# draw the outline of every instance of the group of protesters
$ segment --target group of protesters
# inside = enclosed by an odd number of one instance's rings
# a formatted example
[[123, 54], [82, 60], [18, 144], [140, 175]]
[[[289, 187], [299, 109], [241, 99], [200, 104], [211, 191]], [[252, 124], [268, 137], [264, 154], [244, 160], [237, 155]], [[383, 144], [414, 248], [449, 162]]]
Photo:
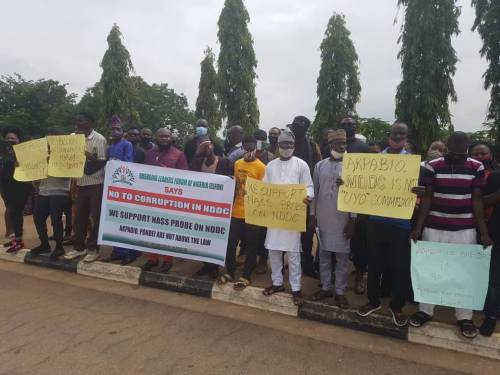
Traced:
[[[6, 235], [11, 237], [5, 246], [9, 254], [23, 249], [23, 208], [34, 189], [36, 193], [33, 217], [41, 245], [30, 250], [34, 257], [47, 252], [54, 259], [115, 262], [128, 266], [143, 254], [136, 250], [114, 247], [110, 255], [100, 259], [98, 233], [106, 161], [115, 160], [233, 177], [236, 183], [225, 265], [222, 269], [211, 263], [202, 263], [196, 277], [212, 277], [220, 284], [233, 283], [235, 291], [251, 286], [253, 274], [265, 274], [270, 266], [272, 284], [262, 291], [266, 296], [285, 291], [284, 278], [286, 267], [294, 304], [303, 305], [302, 275], [319, 279], [320, 289], [309, 298], [316, 301], [332, 298], [340, 309], [352, 307], [346, 293], [352, 261], [355, 275], [353, 288], [356, 294], [367, 294], [368, 302], [357, 310], [359, 315], [365, 317], [380, 309], [382, 296], [391, 295], [390, 309], [394, 323], [401, 328], [408, 324], [419, 327], [432, 320], [435, 305], [420, 303], [417, 312], [409, 317], [402, 311], [412, 296], [410, 274], [410, 242], [420, 240], [447, 243], [492, 245], [489, 285], [480, 333], [488, 337], [494, 332], [500, 308], [500, 174], [490, 145], [481, 142], [471, 144], [467, 133], [453, 132], [447, 140], [436, 140], [423, 158], [418, 186], [411, 191], [418, 196], [413, 218], [408, 220], [343, 212], [337, 206], [339, 190], [342, 183], [342, 160], [346, 153], [412, 154], [417, 151], [410, 140], [407, 124], [397, 121], [393, 124], [386, 140], [366, 140], [357, 133], [357, 120], [347, 117], [334, 129], [326, 129], [318, 144], [308, 137], [311, 122], [304, 116], [298, 116], [284, 128], [273, 127], [267, 132], [259, 128], [252, 134], [245, 134], [242, 127], [235, 125], [228, 128], [224, 145], [209, 134], [209, 123], [202, 118], [196, 122], [194, 136], [181, 146], [177, 145], [175, 132], [168, 128], [159, 128], [155, 134], [148, 128], [129, 127], [126, 131], [118, 115], [110, 119], [111, 137], [109, 141], [94, 129], [95, 120], [89, 112], [76, 115], [75, 132], [86, 137], [86, 159], [83, 177], [74, 179], [50, 177], [35, 183], [19, 182], [13, 178], [16, 161], [12, 146], [24, 141], [20, 129], [5, 127], [2, 134], [7, 146], [1, 160], [0, 187], [6, 210]], [[305, 184], [307, 195], [303, 200], [307, 213], [306, 232], [262, 227], [245, 222], [245, 184], [248, 177], [272, 184]], [[168, 272], [174, 263], [171, 256], [146, 253], [148, 259], [141, 267], [146, 271]], [[472, 320], [473, 311], [456, 308], [457, 325], [464, 337], [473, 338], [479, 333]], [[50, 216], [54, 236], [49, 237], [46, 221]], [[236, 278], [238, 262], [243, 268], [241, 276]], [[51, 247], [50, 240], [55, 240], [55, 248]], [[64, 245], [74, 248], [65, 252]]]

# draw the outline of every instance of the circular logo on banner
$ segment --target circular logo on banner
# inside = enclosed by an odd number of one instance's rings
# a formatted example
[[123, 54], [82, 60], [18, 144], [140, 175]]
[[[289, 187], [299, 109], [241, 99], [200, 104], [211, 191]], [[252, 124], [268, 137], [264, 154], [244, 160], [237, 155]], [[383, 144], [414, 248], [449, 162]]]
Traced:
[[117, 168], [116, 168], [113, 174], [112, 175], [112, 182], [115, 183], [122, 183], [127, 185], [132, 186], [135, 181], [135, 178], [132, 171], [127, 167], [125, 166], [121, 166]]

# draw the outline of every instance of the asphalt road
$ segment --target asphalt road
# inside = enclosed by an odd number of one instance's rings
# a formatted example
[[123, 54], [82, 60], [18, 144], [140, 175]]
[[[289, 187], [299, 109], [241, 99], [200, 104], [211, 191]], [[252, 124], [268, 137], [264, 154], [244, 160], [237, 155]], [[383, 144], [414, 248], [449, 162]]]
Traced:
[[[386, 349], [362, 350], [302, 335], [302, 330], [328, 332], [329, 327], [320, 324], [279, 317], [271, 313], [257, 312], [252, 316], [252, 309], [238, 310], [223, 303], [172, 293], [128, 286], [50, 270], [45, 270], [21, 264], [1, 264], [0, 269], [0, 374], [280, 374], [424, 374], [429, 375], [458, 373], [434, 366], [418, 364], [413, 361], [377, 353]], [[366, 348], [387, 344], [387, 349], [410, 345], [362, 333], [361, 339]], [[351, 331], [336, 328], [340, 336], [334, 339], [352, 345]], [[180, 300], [194, 309], [180, 308], [158, 302], [170, 297], [171, 303]], [[218, 314], [226, 305], [229, 313], [235, 315], [234, 319]], [[138, 293], [150, 296], [149, 300], [133, 297]], [[244, 321], [263, 321], [262, 325]]]

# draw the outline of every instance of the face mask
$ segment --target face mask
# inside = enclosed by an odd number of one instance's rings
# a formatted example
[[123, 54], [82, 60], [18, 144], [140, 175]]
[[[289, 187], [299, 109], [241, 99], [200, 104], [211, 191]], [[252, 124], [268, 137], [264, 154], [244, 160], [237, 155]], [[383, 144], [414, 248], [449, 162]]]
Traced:
[[203, 127], [196, 127], [195, 132], [196, 130], [196, 136], [203, 136], [207, 134], [208, 130], [207, 128]]
[[331, 151], [331, 155], [334, 159], [338, 160], [342, 160], [343, 156], [344, 156], [345, 152], [344, 153], [340, 153], [332, 149]]
[[406, 140], [396, 141], [389, 139], [389, 145], [391, 149], [395, 150], [399, 150], [403, 149], [406, 143]]
[[256, 149], [258, 150], [262, 150], [263, 148], [263, 141], [259, 140], [257, 140]]
[[17, 142], [15, 141], [7, 141], [6, 143], [10, 146], [12, 147], [13, 146], [17, 144]]
[[287, 159], [293, 156], [294, 151], [293, 147], [292, 149], [285, 149], [279, 148], [279, 152], [280, 156], [286, 159]]

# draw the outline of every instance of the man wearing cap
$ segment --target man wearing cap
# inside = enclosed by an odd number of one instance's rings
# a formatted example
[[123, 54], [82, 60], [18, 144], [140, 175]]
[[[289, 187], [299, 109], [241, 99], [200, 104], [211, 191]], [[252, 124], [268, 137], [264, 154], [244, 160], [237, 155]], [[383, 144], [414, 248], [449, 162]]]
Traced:
[[[265, 246], [269, 251], [269, 256], [272, 272], [272, 285], [263, 290], [263, 294], [269, 296], [275, 293], [284, 291], [283, 276], [283, 256], [286, 251], [288, 260], [289, 272], [289, 280], [291, 287], [294, 304], [300, 306], [303, 302], [303, 298], [301, 292], [301, 269], [300, 252], [302, 251], [301, 236], [300, 232], [282, 229], [268, 228], [265, 242]], [[314, 197], [314, 193], [313, 184], [308, 164], [297, 157], [293, 156], [295, 149], [295, 139], [293, 134], [288, 131], [283, 131], [278, 138], [278, 150], [279, 158], [273, 160], [266, 167], [266, 171], [263, 181], [272, 184], [304, 184], [307, 190], [307, 195], [304, 199], [304, 203], [309, 205]]]
[[337, 201], [339, 190], [337, 179], [341, 177], [343, 156], [346, 151], [346, 131], [341, 130], [333, 130], [328, 133], [328, 140], [331, 150], [329, 158], [323, 160], [316, 164], [313, 177], [315, 201], [310, 210], [315, 214], [318, 229], [319, 241], [319, 254], [321, 289], [311, 298], [317, 301], [327, 298], [333, 297], [332, 286], [332, 253], [336, 254], [335, 275], [335, 303], [344, 310], [350, 306], [345, 294], [349, 265], [350, 239], [354, 231], [355, 214], [339, 211], [337, 207]]
[[185, 143], [184, 148], [184, 152], [188, 163], [191, 163], [197, 151], [197, 146], [201, 138], [205, 139], [207, 137], [211, 141], [213, 148], [215, 156], [223, 156], [223, 149], [217, 141], [208, 136], [208, 129], [209, 125], [206, 119], [198, 119], [195, 126], [195, 136], [190, 139]]
[[[287, 125], [290, 130], [292, 131], [295, 138], [295, 145], [294, 156], [306, 162], [309, 167], [311, 178], [316, 163], [322, 160], [321, 153], [318, 145], [306, 136], [308, 130], [311, 124], [310, 120], [304, 116], [296, 116], [291, 124]], [[318, 277], [318, 273], [314, 268], [314, 263], [312, 253], [314, 230], [314, 225], [308, 221], [306, 231], [301, 234], [302, 249], [301, 260], [304, 274], [316, 278]]]

